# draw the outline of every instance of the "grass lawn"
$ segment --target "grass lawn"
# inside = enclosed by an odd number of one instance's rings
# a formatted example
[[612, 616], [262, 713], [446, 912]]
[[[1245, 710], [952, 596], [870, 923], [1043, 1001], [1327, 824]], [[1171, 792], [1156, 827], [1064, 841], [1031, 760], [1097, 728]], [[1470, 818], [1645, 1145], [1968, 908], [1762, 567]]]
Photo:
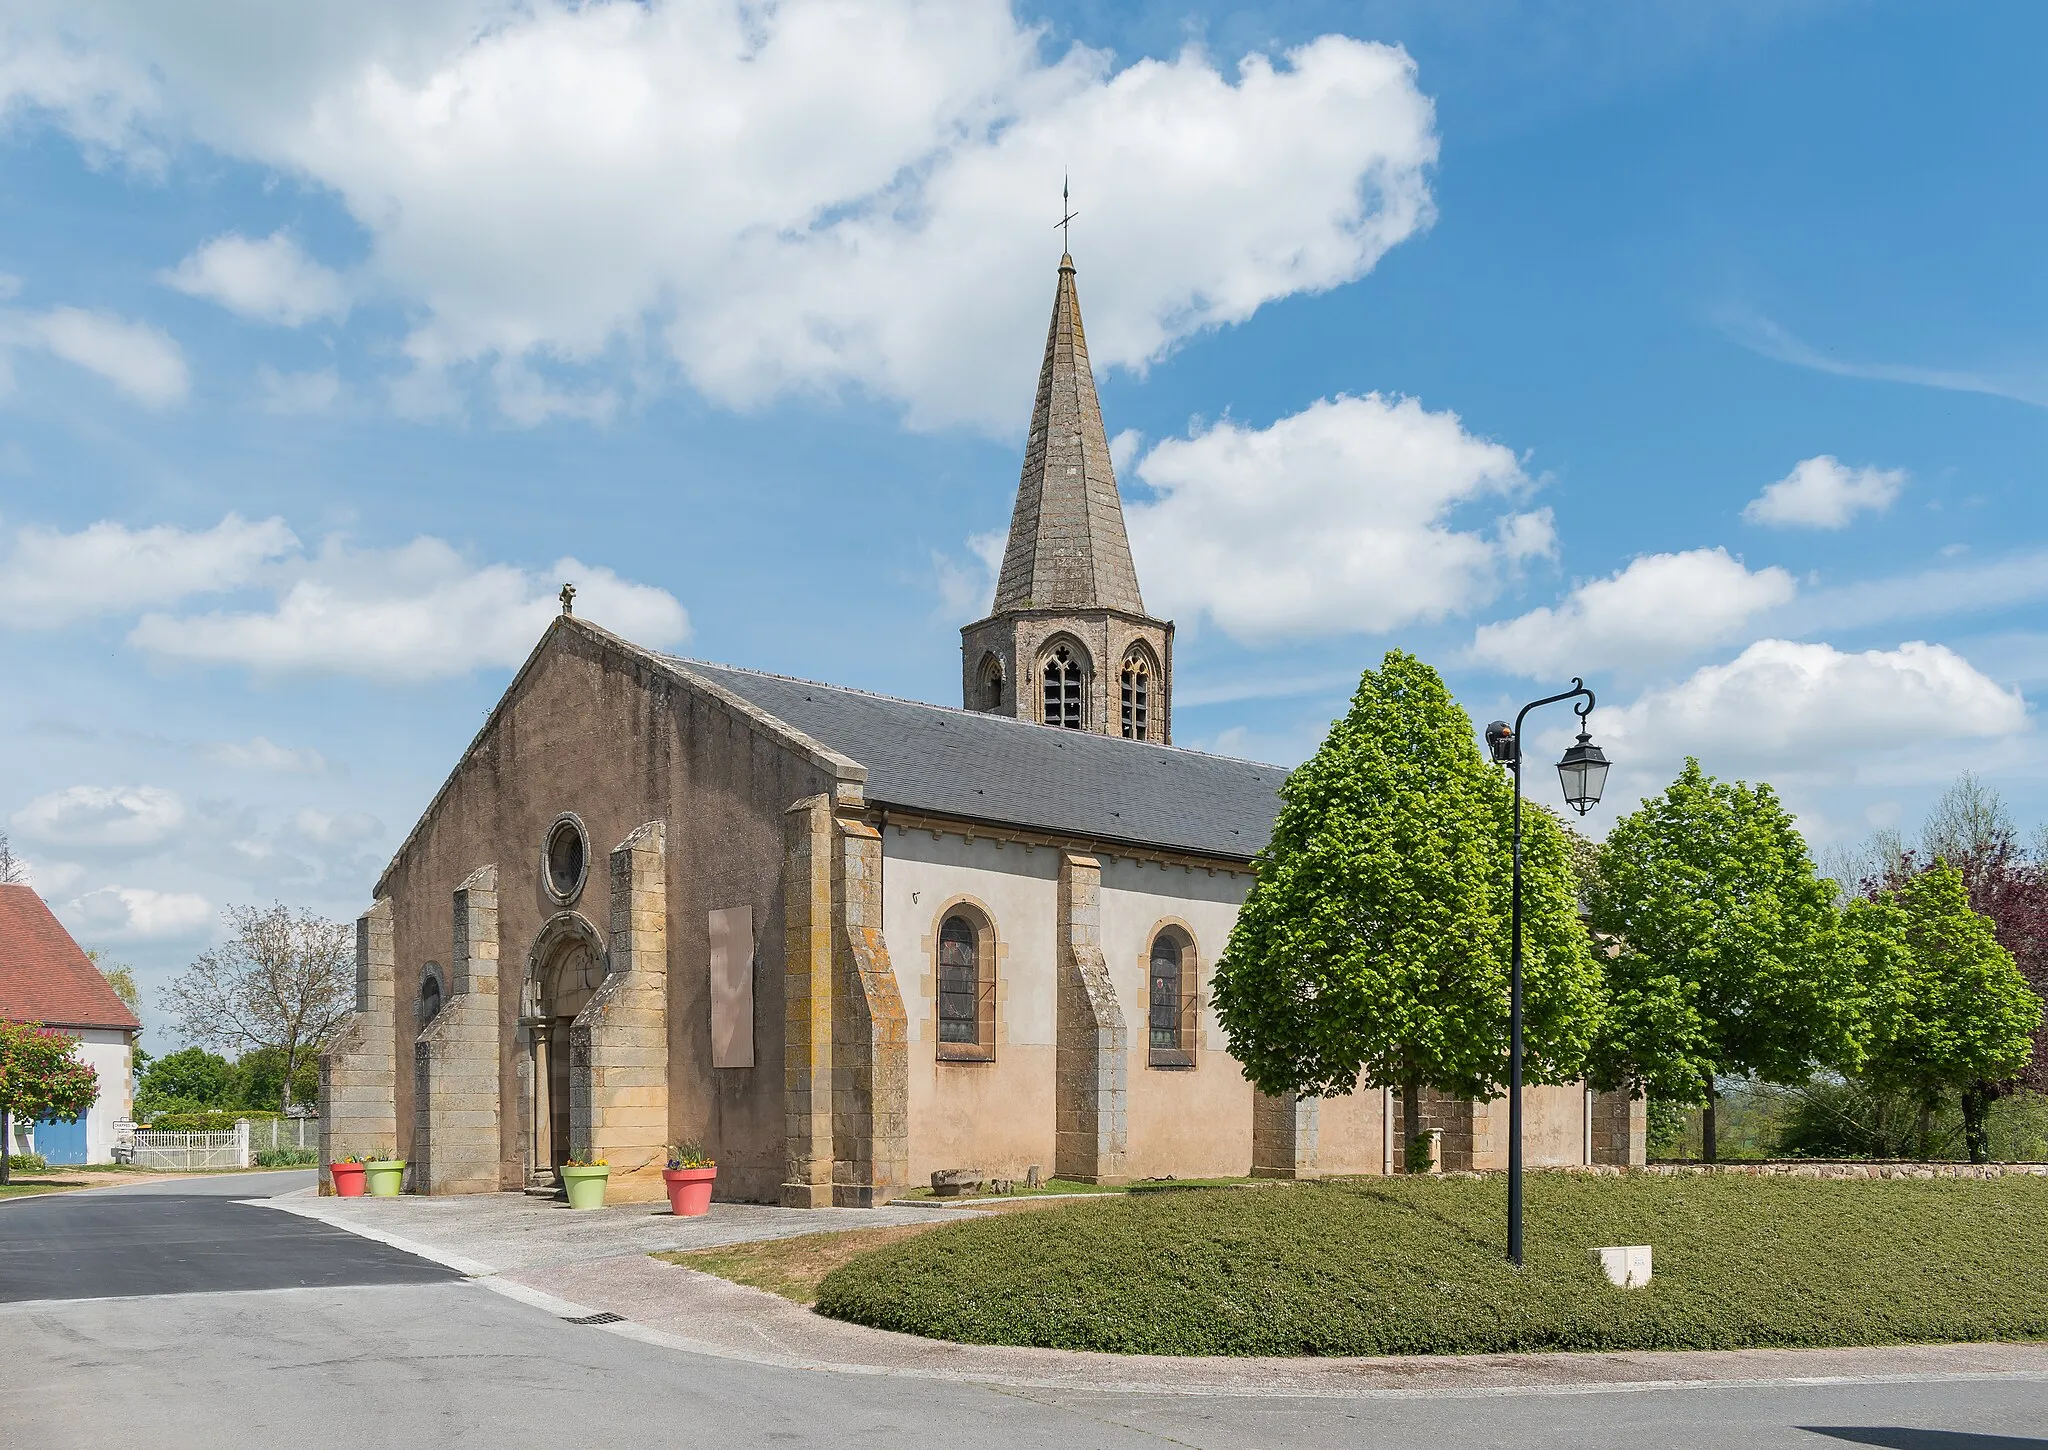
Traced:
[[[815, 1293], [818, 1312], [877, 1327], [966, 1342], [1158, 1354], [1329, 1355], [1810, 1346], [2048, 1338], [2048, 1179], [1860, 1181], [1541, 1174], [1528, 1180], [1525, 1269], [1516, 1273], [1503, 1260], [1505, 1186], [1501, 1179], [1374, 1179], [1250, 1190], [1121, 1195], [987, 1217], [869, 1244], [825, 1274]], [[1593, 1246], [1650, 1243], [1656, 1275], [1647, 1289], [1610, 1287], [1586, 1253]]]
[[0, 1185], [0, 1199], [64, 1191], [82, 1186], [76, 1183], [42, 1177], [32, 1172], [24, 1173], [18, 1170], [8, 1183]]

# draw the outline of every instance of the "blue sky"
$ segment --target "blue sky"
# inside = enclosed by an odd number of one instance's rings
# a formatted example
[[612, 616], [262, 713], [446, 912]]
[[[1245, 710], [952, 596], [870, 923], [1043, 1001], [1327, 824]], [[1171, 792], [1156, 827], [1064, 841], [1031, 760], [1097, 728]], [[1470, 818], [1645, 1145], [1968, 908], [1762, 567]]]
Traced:
[[1179, 741], [1291, 764], [1311, 751], [1362, 668], [1396, 645], [1439, 664], [1478, 721], [1586, 676], [1623, 809], [1696, 752], [1711, 771], [1776, 782], [1822, 849], [1917, 820], [1958, 770], [1979, 770], [2028, 827], [2048, 815], [2034, 707], [2048, 675], [2043, 139], [2048, 108], [2033, 74], [2048, 16], [2025, 4], [1016, 6], [880, 1], [847, 33], [813, 6], [437, 3], [273, 8], [224, 4], [174, 25], [143, 3], [12, 6], [0, 32], [0, 822], [74, 932], [161, 979], [207, 943], [222, 905], [279, 898], [349, 917], [544, 623], [565, 574], [594, 619], [682, 653], [936, 700], [956, 698], [958, 626], [986, 607], [988, 537], [1006, 526], [1054, 274], [1060, 168], [1073, 172], [1080, 289], [1149, 605], [1176, 619]]

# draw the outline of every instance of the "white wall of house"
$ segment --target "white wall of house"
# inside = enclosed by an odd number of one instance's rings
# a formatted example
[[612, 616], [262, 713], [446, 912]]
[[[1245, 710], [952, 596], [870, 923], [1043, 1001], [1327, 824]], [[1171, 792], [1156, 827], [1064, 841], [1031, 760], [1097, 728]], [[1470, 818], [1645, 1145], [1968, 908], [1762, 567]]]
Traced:
[[[116, 1120], [132, 1119], [133, 1050], [129, 1034], [119, 1029], [69, 1028], [60, 1029], [80, 1039], [77, 1055], [96, 1075], [100, 1094], [86, 1117], [87, 1163], [112, 1163]], [[22, 1153], [38, 1151], [32, 1125], [17, 1123], [13, 1125], [16, 1141], [13, 1151]]]

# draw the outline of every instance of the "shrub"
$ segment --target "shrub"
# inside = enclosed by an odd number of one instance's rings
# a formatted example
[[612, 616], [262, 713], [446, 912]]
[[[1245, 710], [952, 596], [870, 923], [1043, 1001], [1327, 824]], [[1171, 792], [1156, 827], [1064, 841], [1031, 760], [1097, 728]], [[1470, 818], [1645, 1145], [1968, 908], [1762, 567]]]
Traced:
[[39, 1153], [18, 1153], [8, 1155], [7, 1163], [10, 1171], [44, 1171], [48, 1166], [45, 1156]]
[[[1351, 1355], [1859, 1345], [2048, 1338], [2048, 1179], [1854, 1181], [1536, 1174], [1529, 1179], [1525, 1269], [1512, 1270], [1503, 1255], [1504, 1184], [1498, 1179], [1357, 1179], [1346, 1183], [1116, 1197], [944, 1226], [866, 1254], [830, 1273], [818, 1287], [818, 1312], [875, 1327], [965, 1342], [1175, 1355]], [[1587, 1255], [1591, 1247], [1634, 1243], [1655, 1247], [1655, 1276], [1648, 1288], [1620, 1291], [1609, 1285]]]
[[289, 1147], [259, 1151], [253, 1155], [257, 1167], [293, 1167], [314, 1165], [319, 1157], [317, 1149], [310, 1147], [302, 1148]]
[[279, 1113], [237, 1109], [200, 1109], [156, 1113], [148, 1118], [146, 1125], [151, 1130], [177, 1132], [233, 1132], [237, 1119], [247, 1119], [251, 1121], [272, 1120], [279, 1117]]

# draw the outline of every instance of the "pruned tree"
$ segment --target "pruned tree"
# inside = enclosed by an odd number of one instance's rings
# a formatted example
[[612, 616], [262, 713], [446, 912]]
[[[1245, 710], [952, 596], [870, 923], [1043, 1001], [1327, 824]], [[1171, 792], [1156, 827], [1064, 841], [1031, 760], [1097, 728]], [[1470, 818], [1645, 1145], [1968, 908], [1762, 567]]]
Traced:
[[26, 864], [13, 854], [8, 837], [4, 833], [0, 833], [0, 884], [23, 884], [27, 879]]
[[1728, 1073], [1754, 1074], [1772, 1082], [1800, 1082], [1822, 1066], [1851, 1071], [1859, 1063], [1868, 1031], [1856, 955], [1843, 938], [1833, 882], [1817, 875], [1801, 835], [1769, 786], [1719, 782], [1691, 759], [1668, 789], [1614, 824], [1604, 841], [1590, 915], [1591, 926], [1606, 942], [1606, 1008], [1593, 1056], [1593, 1081], [1604, 1088], [1627, 1087], [1665, 1100], [1706, 1105], [1704, 1153], [1716, 1157], [1715, 1078]]
[[21, 1024], [0, 1020], [0, 1185], [8, 1181], [14, 1121], [74, 1121], [89, 1110], [99, 1094], [96, 1073], [76, 1056], [79, 1038], [32, 1023]]
[[239, 905], [223, 912], [230, 930], [226, 943], [200, 956], [165, 988], [161, 996], [179, 1037], [233, 1053], [273, 1047], [284, 1053], [280, 1105], [285, 1112], [292, 1108], [292, 1087], [298, 1062], [321, 1047], [353, 1006], [354, 976], [351, 929], [345, 925], [277, 904], [268, 910]]
[[[1261, 1092], [1337, 1097], [1363, 1086], [1400, 1088], [1409, 1142], [1420, 1132], [1420, 1088], [1484, 1098], [1499, 1093], [1507, 1074], [1512, 795], [1504, 775], [1481, 758], [1470, 721], [1433, 668], [1397, 650], [1363, 677], [1349, 708], [1313, 758], [1288, 777], [1272, 839], [1256, 862], [1256, 879], [1215, 971], [1214, 1001], [1234, 1054]], [[1524, 815], [1525, 1072], [1532, 1082], [1568, 1082], [1581, 1071], [1599, 1011], [1597, 977], [1576, 910], [1569, 849], [1556, 818], [1536, 810]]]
[[1967, 1155], [1974, 1164], [1989, 1159], [1984, 1115], [1999, 1081], [2011, 1078], [2028, 1063], [2044, 1008], [1997, 937], [1992, 921], [1972, 908], [1962, 872], [1939, 857], [1930, 868], [1912, 874], [1894, 890], [1877, 892], [1848, 906], [1844, 921], [1864, 961], [1872, 1034], [1863, 1076], [1876, 1085], [1910, 1091], [1927, 1110], [1946, 1092], [1960, 1094]]

